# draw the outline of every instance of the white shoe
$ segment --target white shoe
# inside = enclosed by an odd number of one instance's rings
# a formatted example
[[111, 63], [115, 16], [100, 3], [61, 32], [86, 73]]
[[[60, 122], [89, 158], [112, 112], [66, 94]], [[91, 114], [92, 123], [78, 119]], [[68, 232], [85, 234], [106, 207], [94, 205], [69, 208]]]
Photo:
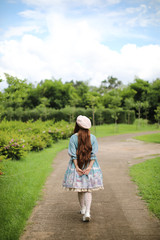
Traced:
[[85, 213], [85, 215], [83, 217], [83, 221], [85, 222], [89, 222], [91, 219], [90, 213]]
[[81, 214], [84, 215], [86, 210], [86, 208], [82, 208], [80, 211]]

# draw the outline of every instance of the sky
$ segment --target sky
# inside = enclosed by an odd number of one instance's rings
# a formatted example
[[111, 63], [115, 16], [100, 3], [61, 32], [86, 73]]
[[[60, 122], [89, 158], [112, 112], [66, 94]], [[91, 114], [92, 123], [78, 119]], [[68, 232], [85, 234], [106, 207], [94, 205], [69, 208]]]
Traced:
[[[5, 79], [4, 72], [24, 80], [26, 78], [28, 82], [35, 84], [45, 79], [60, 79], [64, 82], [80, 80], [89, 81], [89, 85], [100, 86], [100, 82], [111, 76], [118, 78], [124, 84], [128, 84], [134, 81], [135, 76], [150, 81], [160, 78], [160, 0], [57, 0], [0, 0], [0, 78]], [[5, 85], [5, 80], [1, 84], [2, 89]]]

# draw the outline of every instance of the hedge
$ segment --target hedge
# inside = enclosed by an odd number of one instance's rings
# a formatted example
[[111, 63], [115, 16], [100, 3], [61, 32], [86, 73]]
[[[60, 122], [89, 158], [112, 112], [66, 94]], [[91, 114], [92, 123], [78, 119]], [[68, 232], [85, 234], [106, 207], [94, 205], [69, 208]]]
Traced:
[[[77, 116], [80, 115], [85, 115], [91, 119], [92, 122], [93, 120], [93, 110], [91, 109], [67, 107], [63, 109], [57, 110], [55, 109], [42, 107], [42, 108], [36, 107], [38, 108], [32, 109], [27, 109], [21, 112], [21, 115], [19, 109], [13, 111], [13, 109], [10, 111], [7, 110], [1, 114], [1, 120], [5, 119], [9, 121], [14, 120], [26, 122], [29, 120], [38, 121], [36, 120], [41, 119], [43, 121], [49, 120], [53, 120], [56, 122], [63, 120], [67, 122], [74, 122]], [[96, 125], [105, 124], [109, 124], [114, 123], [114, 118], [113, 120], [112, 113], [113, 109], [108, 109], [104, 108], [106, 109], [96, 109], [94, 114], [95, 118], [95, 123]], [[128, 119], [127, 114], [130, 113], [130, 119], [129, 123], [131, 124], [134, 122], [135, 118], [135, 112], [134, 110], [128, 111], [121, 109], [119, 110], [118, 111], [118, 118], [117, 122], [120, 123], [128, 123]]]

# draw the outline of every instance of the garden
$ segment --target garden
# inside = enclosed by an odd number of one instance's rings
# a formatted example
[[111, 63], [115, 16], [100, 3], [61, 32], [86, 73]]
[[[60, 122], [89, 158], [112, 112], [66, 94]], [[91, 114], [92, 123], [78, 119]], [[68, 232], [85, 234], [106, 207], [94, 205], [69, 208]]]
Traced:
[[[124, 87], [121, 84], [116, 78], [111, 77], [101, 82], [101, 86], [99, 88], [91, 86], [86, 82], [78, 81], [63, 84], [61, 80], [46, 80], [35, 86], [28, 84], [26, 80], [21, 80], [6, 74], [6, 79], [8, 84], [7, 88], [0, 92], [0, 200], [0, 239], [4, 240], [9, 239], [14, 240], [18, 240], [34, 207], [41, 198], [43, 187], [48, 176], [54, 170], [52, 164], [54, 158], [59, 151], [68, 147], [69, 138], [73, 133], [75, 119], [80, 114], [88, 116], [91, 120], [93, 125], [90, 131], [98, 137], [102, 137], [120, 134], [149, 131], [155, 131], [159, 129], [160, 117], [160, 79], [156, 79], [153, 83], [149, 83], [141, 79], [135, 79], [134, 83]], [[131, 178], [138, 184], [140, 195], [147, 201], [149, 208], [160, 219], [160, 203], [159, 198], [160, 180], [159, 173], [160, 159], [158, 155], [155, 159], [148, 160], [140, 164], [133, 166], [130, 170]], [[160, 134], [155, 134], [138, 137], [139, 140], [157, 143], [160, 143]]]

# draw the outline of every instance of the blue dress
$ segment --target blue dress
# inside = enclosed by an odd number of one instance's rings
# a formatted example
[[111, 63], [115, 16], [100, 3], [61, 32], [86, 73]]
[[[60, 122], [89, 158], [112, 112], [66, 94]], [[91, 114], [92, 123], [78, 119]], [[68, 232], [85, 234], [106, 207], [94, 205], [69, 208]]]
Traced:
[[102, 172], [98, 163], [97, 159], [96, 154], [98, 150], [98, 145], [96, 137], [92, 134], [90, 135], [91, 139], [92, 150], [91, 155], [91, 160], [95, 160], [90, 171], [88, 175], [83, 174], [85, 175], [80, 176], [77, 172], [74, 164], [73, 159], [77, 159], [76, 150], [77, 152], [78, 144], [78, 134], [75, 134], [71, 136], [69, 144], [68, 153], [70, 155], [70, 159], [64, 178], [63, 183], [63, 187], [68, 190], [80, 192], [87, 191], [91, 192], [92, 191], [96, 190], [103, 189], [103, 179]]

